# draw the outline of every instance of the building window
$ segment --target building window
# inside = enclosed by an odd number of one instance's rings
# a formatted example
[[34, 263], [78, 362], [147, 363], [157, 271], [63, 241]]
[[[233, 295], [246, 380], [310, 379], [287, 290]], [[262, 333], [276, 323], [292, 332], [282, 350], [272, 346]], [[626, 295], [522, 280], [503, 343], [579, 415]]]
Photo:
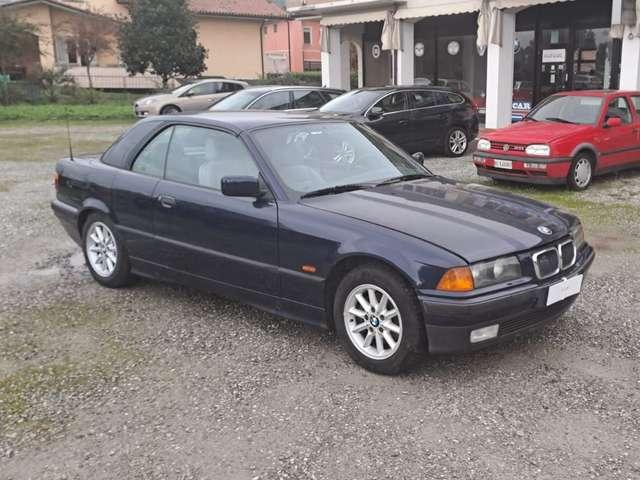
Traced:
[[311, 28], [309, 27], [305, 27], [303, 30], [303, 38], [304, 44], [308, 45], [311, 44]]
[[263, 34], [266, 35], [268, 34], [268, 29], [265, 25], [265, 27], [263, 27]]
[[273, 33], [277, 33], [277, 29], [278, 25], [277, 24], [273, 24]]

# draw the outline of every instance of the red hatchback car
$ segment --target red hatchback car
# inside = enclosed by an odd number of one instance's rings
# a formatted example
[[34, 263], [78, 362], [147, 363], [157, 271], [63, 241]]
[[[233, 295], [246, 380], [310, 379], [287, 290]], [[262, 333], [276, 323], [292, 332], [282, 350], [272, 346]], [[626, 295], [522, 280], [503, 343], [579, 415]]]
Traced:
[[606, 91], [576, 91], [552, 95], [535, 107], [522, 121], [511, 126], [483, 135], [478, 142], [474, 160], [479, 175], [504, 180], [538, 184], [567, 184], [571, 189], [582, 190], [587, 188], [595, 175], [640, 165], [640, 92]]

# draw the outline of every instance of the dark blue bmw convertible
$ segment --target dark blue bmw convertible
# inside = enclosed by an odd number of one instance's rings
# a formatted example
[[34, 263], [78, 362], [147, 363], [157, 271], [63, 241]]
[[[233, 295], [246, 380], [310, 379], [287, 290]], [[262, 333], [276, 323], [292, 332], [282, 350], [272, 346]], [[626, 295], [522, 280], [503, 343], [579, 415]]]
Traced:
[[101, 157], [64, 158], [56, 166], [54, 211], [70, 235], [82, 246], [91, 275], [103, 286], [122, 287], [138, 275], [205, 288], [280, 315], [335, 330], [353, 359], [369, 370], [390, 374], [403, 370], [419, 352], [448, 353], [469, 351], [510, 338], [558, 317], [569, 308], [581, 290], [583, 277], [595, 257], [593, 249], [586, 243], [579, 219], [547, 205], [477, 185], [463, 185], [432, 174], [419, 162], [365, 126], [332, 118], [274, 112], [223, 112], [185, 116], [163, 116], [139, 122], [117, 140]]

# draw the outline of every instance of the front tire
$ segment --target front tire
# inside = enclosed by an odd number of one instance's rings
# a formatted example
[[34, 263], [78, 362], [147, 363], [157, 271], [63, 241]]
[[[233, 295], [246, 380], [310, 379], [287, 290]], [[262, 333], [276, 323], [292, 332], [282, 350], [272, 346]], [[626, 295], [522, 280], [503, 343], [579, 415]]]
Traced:
[[570, 189], [578, 191], [586, 190], [591, 184], [593, 179], [594, 163], [593, 157], [587, 153], [579, 153], [573, 160], [570, 167], [567, 179], [567, 183]]
[[180, 113], [182, 111], [176, 106], [172, 105], [168, 105], [168, 106], [163, 107], [160, 112], [161, 115], [171, 115]]
[[448, 131], [445, 137], [444, 149], [447, 156], [454, 157], [460, 157], [464, 155], [468, 148], [469, 141], [467, 133], [462, 127], [454, 127]]
[[387, 268], [375, 265], [365, 265], [350, 271], [341, 281], [336, 292], [333, 309], [336, 331], [349, 355], [361, 366], [373, 372], [390, 375], [396, 374], [409, 367], [418, 352], [424, 351], [425, 339], [422, 315], [414, 292], [398, 274]]
[[93, 278], [102, 285], [111, 288], [118, 288], [130, 284], [133, 278], [131, 271], [129, 258], [123, 241], [110, 218], [103, 214], [95, 213], [88, 216], [83, 228], [83, 249], [86, 263]]

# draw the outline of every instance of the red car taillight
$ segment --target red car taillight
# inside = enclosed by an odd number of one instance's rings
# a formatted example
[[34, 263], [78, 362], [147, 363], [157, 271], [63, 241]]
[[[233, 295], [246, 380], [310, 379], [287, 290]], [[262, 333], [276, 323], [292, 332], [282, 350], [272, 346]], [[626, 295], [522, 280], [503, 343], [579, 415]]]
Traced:
[[59, 188], [60, 178], [60, 176], [57, 172], [54, 176], [53, 180], [53, 184], [56, 190], [60, 189]]

